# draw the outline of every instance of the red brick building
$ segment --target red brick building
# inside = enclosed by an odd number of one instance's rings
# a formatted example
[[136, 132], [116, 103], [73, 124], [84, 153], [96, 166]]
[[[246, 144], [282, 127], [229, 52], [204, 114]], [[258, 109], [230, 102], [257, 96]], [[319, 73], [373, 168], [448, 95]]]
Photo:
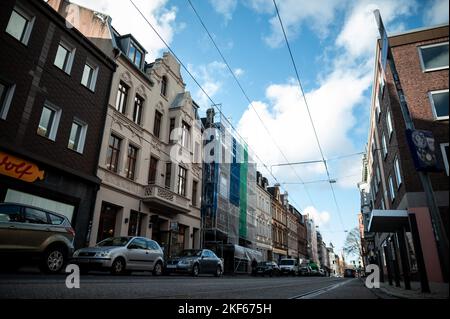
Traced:
[[[372, 98], [370, 128], [367, 155], [364, 165], [367, 172], [364, 183], [369, 185], [362, 190], [362, 206], [368, 204], [372, 210], [362, 216], [365, 230], [376, 234], [374, 240], [374, 247], [366, 253], [376, 257], [390, 281], [394, 280], [398, 286], [401, 280], [410, 277], [414, 280], [419, 278], [418, 256], [409, 224], [411, 215], [417, 220], [418, 231], [428, 280], [434, 282], [442, 282], [443, 278], [430, 218], [430, 213], [420, 179], [415, 167], [406, 136], [406, 128], [389, 62], [383, 73], [380, 58], [380, 42], [378, 41]], [[431, 131], [436, 141], [436, 152], [444, 170], [429, 174], [437, 203], [446, 230], [448, 233], [449, 193], [448, 143], [449, 139], [448, 55], [449, 25], [445, 25], [401, 33], [389, 36], [389, 43], [415, 129]], [[381, 211], [376, 217], [373, 210]]]

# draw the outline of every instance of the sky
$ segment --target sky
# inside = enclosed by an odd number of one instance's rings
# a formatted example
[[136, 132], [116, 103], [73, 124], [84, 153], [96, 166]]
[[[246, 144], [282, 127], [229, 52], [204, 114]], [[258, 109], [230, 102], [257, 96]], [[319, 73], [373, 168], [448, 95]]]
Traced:
[[[335, 158], [362, 152], [367, 142], [371, 92], [374, 66], [375, 46], [378, 33], [373, 11], [379, 9], [389, 34], [449, 22], [449, 0], [276, 0], [286, 30], [314, 125], [331, 175], [337, 182], [334, 186], [337, 202], [336, 206], [329, 185], [324, 165], [316, 164], [276, 167], [271, 168], [273, 174], [289, 194], [290, 202], [302, 212], [312, 215], [327, 244], [332, 242], [338, 253], [342, 249], [347, 231], [357, 226], [360, 200], [357, 184], [361, 177], [362, 155]], [[221, 110], [248, 143], [252, 152], [268, 166], [290, 162], [320, 160], [321, 156], [301, 90], [298, 84], [272, 0], [191, 0], [251, 102], [247, 100], [210, 40], [187, 0], [133, 0], [216, 104], [221, 104]], [[114, 27], [122, 34], [131, 33], [149, 52], [146, 59], [149, 63], [168, 50], [138, 13], [129, 0], [73, 0], [71, 1], [110, 15]], [[211, 103], [184, 69], [183, 78], [193, 97], [200, 106], [202, 116]], [[260, 171], [273, 183], [270, 173], [260, 164]]]

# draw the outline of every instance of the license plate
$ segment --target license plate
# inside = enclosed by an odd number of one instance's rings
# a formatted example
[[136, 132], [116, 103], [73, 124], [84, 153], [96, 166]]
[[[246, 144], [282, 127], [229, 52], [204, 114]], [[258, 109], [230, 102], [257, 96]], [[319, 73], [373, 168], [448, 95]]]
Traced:
[[171, 269], [177, 268], [176, 267], [176, 265], [167, 265], [166, 268]]

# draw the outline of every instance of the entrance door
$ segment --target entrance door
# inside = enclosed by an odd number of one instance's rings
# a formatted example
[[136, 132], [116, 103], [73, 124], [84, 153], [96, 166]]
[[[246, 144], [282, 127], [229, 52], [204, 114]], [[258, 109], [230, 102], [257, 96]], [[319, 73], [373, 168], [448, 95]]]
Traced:
[[144, 218], [144, 214], [135, 211], [131, 211], [130, 215], [128, 232], [128, 236], [142, 236], [141, 228], [142, 222]]
[[106, 203], [102, 203], [102, 207], [101, 212], [98, 231], [97, 242], [99, 242], [107, 238], [114, 236], [115, 232], [116, 222], [116, 218], [119, 208], [110, 204]]

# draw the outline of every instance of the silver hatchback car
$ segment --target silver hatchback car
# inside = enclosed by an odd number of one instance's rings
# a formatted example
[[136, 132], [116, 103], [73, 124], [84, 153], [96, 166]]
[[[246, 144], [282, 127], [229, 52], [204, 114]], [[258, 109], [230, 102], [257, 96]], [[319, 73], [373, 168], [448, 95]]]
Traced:
[[111, 237], [100, 242], [94, 247], [83, 248], [76, 251], [73, 256], [72, 262], [78, 265], [82, 273], [86, 273], [90, 270], [110, 270], [113, 275], [122, 274], [133, 271], [150, 271], [157, 276], [162, 275], [164, 262], [162, 249], [156, 241], [143, 237]]

